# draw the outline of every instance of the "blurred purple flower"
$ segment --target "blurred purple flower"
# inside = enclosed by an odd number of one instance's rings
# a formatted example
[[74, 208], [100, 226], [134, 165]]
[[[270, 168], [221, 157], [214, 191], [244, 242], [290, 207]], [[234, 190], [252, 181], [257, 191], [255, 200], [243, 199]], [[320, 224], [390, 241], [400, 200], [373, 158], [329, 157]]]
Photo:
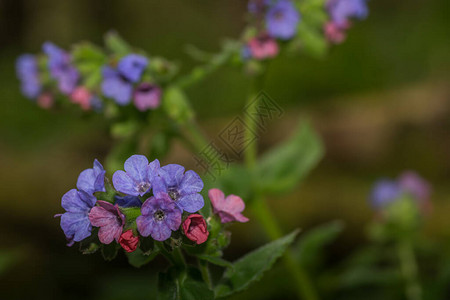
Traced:
[[114, 240], [118, 241], [122, 233], [123, 227], [125, 223], [125, 217], [120, 211], [117, 205], [116, 206], [110, 203], [105, 201], [100, 200], [96, 202], [99, 205], [92, 208], [89, 214], [89, 219], [92, 225], [96, 227], [100, 227], [98, 234], [99, 239], [101, 243], [106, 244], [110, 244]]
[[42, 86], [39, 78], [37, 61], [35, 56], [30, 54], [26, 54], [19, 56], [16, 62], [16, 70], [17, 76], [21, 82], [21, 90], [24, 96], [30, 99], [34, 99], [38, 97], [41, 92]]
[[61, 203], [62, 207], [67, 211], [62, 214], [55, 215], [55, 217], [60, 216], [61, 218], [60, 224], [69, 242], [67, 246], [71, 246], [75, 243], [83, 240], [91, 235], [92, 226], [88, 216], [90, 211], [95, 204], [97, 200], [94, 196], [82, 191], [77, 191], [75, 188], [63, 195]]
[[396, 181], [385, 179], [383, 179], [376, 182], [373, 187], [370, 197], [370, 201], [373, 207], [379, 209], [377, 208], [382, 208], [393, 202], [398, 199], [402, 192], [401, 188]]
[[162, 91], [158, 86], [147, 83], [141, 83], [136, 89], [134, 93], [134, 103], [137, 108], [141, 111], [145, 111], [149, 109], [154, 109], [158, 107], [160, 103]]
[[156, 177], [160, 164], [157, 159], [150, 163], [150, 164], [145, 156], [141, 155], [134, 155], [127, 159], [124, 165], [125, 172], [121, 170], [116, 171], [113, 175], [113, 183], [116, 190], [125, 194], [135, 196], [142, 196], [149, 192], [153, 184], [154, 178]]
[[123, 76], [119, 72], [108, 66], [104, 66], [102, 71], [103, 75], [103, 79], [101, 87], [102, 91], [105, 96], [113, 99], [116, 103], [120, 105], [124, 105], [129, 104], [131, 100], [133, 87], [131, 83]]
[[90, 194], [97, 192], [106, 192], [105, 188], [104, 181], [106, 171], [104, 169], [100, 162], [96, 158], [93, 164], [93, 168], [86, 169], [80, 173], [77, 182], [77, 188], [86, 192]]
[[245, 204], [241, 198], [235, 195], [230, 195], [225, 198], [224, 193], [220, 190], [215, 188], [209, 190], [208, 194], [214, 209], [214, 213], [219, 215], [222, 223], [226, 223], [234, 221], [243, 222], [249, 221], [250, 220], [241, 213], [245, 208]]
[[293, 3], [289, 0], [280, 0], [270, 7], [267, 13], [266, 18], [267, 32], [273, 37], [285, 40], [292, 38], [295, 34], [297, 30], [297, 26], [300, 20], [300, 15]]
[[117, 68], [118, 72], [129, 81], [135, 83], [139, 80], [141, 76], [148, 64], [148, 59], [143, 56], [135, 54], [130, 54], [120, 59]]
[[204, 186], [203, 182], [198, 174], [191, 170], [184, 173], [185, 169], [183, 166], [176, 164], [169, 164], [159, 169], [158, 176], [154, 181], [153, 192], [155, 196], [167, 194], [176, 204], [182, 211], [186, 211], [190, 213], [193, 213], [201, 209], [204, 205], [204, 200], [200, 193]]
[[151, 197], [144, 202], [141, 209], [142, 215], [136, 218], [137, 228], [141, 235], [145, 237], [151, 236], [154, 239], [158, 241], [163, 241], [170, 238], [172, 231], [178, 230], [181, 224], [181, 219], [182, 213], [181, 211], [170, 198], [167, 194], [159, 193], [159, 194]]
[[368, 13], [367, 0], [330, 0], [327, 4], [327, 9], [330, 15], [331, 19], [338, 27], [342, 27], [346, 25], [350, 18], [363, 19], [367, 17]]
[[421, 177], [415, 172], [411, 171], [404, 171], [400, 176], [398, 180], [399, 185], [402, 190], [406, 193], [410, 194], [412, 196], [417, 200], [423, 202], [428, 202], [430, 198], [431, 192], [431, 188], [429, 183]]
[[48, 67], [50, 71], [51, 76], [58, 81], [58, 85], [61, 92], [65, 94], [70, 94], [75, 88], [79, 79], [79, 73], [76, 69], [71, 63], [71, 58], [70, 54], [50, 42], [43, 43], [43, 49], [44, 53], [48, 56]]
[[115, 196], [114, 198], [115, 202], [118, 206], [126, 208], [131, 207], [141, 207], [142, 203], [138, 196]]

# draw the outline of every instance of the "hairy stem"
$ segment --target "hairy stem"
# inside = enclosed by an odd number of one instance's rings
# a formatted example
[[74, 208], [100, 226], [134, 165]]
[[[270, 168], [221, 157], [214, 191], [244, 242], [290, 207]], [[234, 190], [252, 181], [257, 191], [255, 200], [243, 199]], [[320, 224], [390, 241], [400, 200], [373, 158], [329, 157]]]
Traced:
[[403, 275], [406, 286], [406, 293], [407, 299], [412, 300], [418, 300], [422, 299], [422, 293], [420, 284], [418, 278], [418, 269], [412, 245], [410, 241], [406, 240], [398, 241], [397, 248], [398, 255], [399, 257], [401, 270]]
[[198, 259], [198, 263], [201, 274], [203, 279], [207, 285], [209, 289], [213, 290], [213, 284], [211, 276], [208, 265], [209, 264], [205, 261]]
[[[298, 295], [299, 299], [310, 300], [315, 300], [319, 299], [314, 287], [307, 273], [298, 262], [295, 258], [293, 250], [289, 248], [283, 257], [283, 261], [286, 268], [289, 272], [295, 282], [296, 291]], [[266, 201], [262, 196], [258, 196], [253, 200], [251, 208], [258, 219], [268, 237], [273, 240], [277, 239], [283, 236], [283, 233], [275, 218], [272, 214], [268, 206]]]

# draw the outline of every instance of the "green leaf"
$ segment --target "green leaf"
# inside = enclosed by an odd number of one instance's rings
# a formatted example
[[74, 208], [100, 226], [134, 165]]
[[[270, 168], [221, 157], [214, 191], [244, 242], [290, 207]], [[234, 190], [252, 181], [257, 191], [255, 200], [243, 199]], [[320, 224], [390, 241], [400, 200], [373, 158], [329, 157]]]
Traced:
[[128, 253], [126, 253], [127, 259], [128, 257], [128, 262], [134, 267], [139, 268], [150, 262], [159, 254], [159, 250], [156, 250], [152, 252], [148, 255], [144, 254], [142, 250], [138, 248], [134, 252]]
[[113, 53], [119, 56], [123, 56], [128, 54], [132, 51], [131, 47], [126, 41], [122, 39], [118, 33], [114, 31], [110, 31], [105, 35], [104, 40], [106, 48]]
[[220, 266], [225, 267], [233, 268], [234, 267], [232, 263], [219, 257], [212, 256], [206, 255], [197, 255], [198, 258], [206, 261], [212, 264]]
[[179, 88], [175, 87], [167, 87], [163, 95], [163, 107], [168, 116], [173, 120], [178, 123], [182, 124], [192, 119], [194, 115], [187, 98], [183, 91]]
[[289, 139], [267, 153], [263, 155], [258, 164], [256, 171], [257, 178], [256, 183], [262, 192], [277, 194], [291, 190], [318, 164], [324, 153], [322, 142], [318, 136], [308, 123], [301, 123], [294, 135]]
[[158, 280], [158, 291], [157, 300], [210, 300], [214, 299], [214, 295], [213, 291], [209, 290], [207, 286], [204, 282], [198, 281], [193, 279], [184, 273], [177, 273], [175, 269], [171, 268], [167, 273], [160, 273]]
[[81, 73], [84, 80], [84, 85], [88, 88], [92, 89], [99, 85], [102, 77], [101, 73], [102, 67], [106, 62], [106, 57], [101, 49], [89, 43], [85, 42], [77, 45], [73, 48], [72, 54], [74, 63], [80, 73]]
[[298, 27], [298, 32], [297, 36], [301, 43], [303, 50], [310, 55], [318, 58], [322, 57], [326, 54], [327, 50], [327, 43], [325, 39], [324, 35], [321, 30], [311, 27], [306, 24], [302, 22]]
[[237, 261], [233, 263], [233, 268], [227, 268], [219, 285], [215, 289], [215, 293], [216, 297], [224, 297], [243, 290], [255, 281], [260, 279], [265, 271], [271, 268], [277, 259], [283, 255], [283, 254], [298, 234], [300, 230], [295, 230], [295, 231], [281, 238], [267, 244], [247, 254]]
[[344, 227], [343, 222], [339, 221], [335, 221], [330, 223], [317, 227], [302, 235], [302, 237], [297, 243], [296, 247], [297, 258], [300, 264], [308, 268], [311, 268], [316, 265], [319, 261], [321, 257], [324, 247], [335, 240], [342, 231]]

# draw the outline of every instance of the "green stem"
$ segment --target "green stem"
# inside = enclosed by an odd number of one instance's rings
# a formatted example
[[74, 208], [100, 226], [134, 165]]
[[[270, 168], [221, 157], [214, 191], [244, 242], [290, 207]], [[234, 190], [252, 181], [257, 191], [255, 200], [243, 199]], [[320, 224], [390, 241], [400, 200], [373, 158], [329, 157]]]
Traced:
[[211, 275], [209, 270], [208, 263], [205, 261], [198, 259], [199, 268], [201, 272], [203, 280], [204, 280], [207, 285], [209, 289], [213, 290], [213, 285]]
[[[310, 300], [318, 300], [319, 298], [307, 273], [297, 261], [293, 252], [292, 249], [288, 249], [283, 257], [283, 261], [285, 266], [295, 281], [295, 286], [299, 299]], [[274, 240], [283, 236], [283, 233], [275, 218], [272, 214], [265, 200], [262, 196], [259, 196], [254, 198], [252, 204], [252, 209], [270, 239]]]
[[175, 85], [181, 88], [185, 88], [194, 84], [202, 80], [209, 75], [214, 72], [219, 68], [227, 63], [228, 63], [234, 52], [226, 49], [224, 51], [216, 55], [214, 55], [210, 62], [202, 66], [195, 67], [191, 72], [178, 80]]
[[401, 270], [405, 281], [406, 287], [406, 293], [407, 299], [412, 300], [418, 300], [422, 299], [422, 292], [420, 284], [418, 278], [418, 269], [412, 245], [410, 241], [406, 240], [398, 241], [397, 247], [397, 251], [399, 256]]
[[183, 255], [180, 248], [175, 249], [171, 252], [167, 251], [165, 247], [162, 242], [158, 242], [158, 247], [160, 251], [161, 254], [174, 266], [180, 269], [185, 269], [186, 267], [186, 263]]

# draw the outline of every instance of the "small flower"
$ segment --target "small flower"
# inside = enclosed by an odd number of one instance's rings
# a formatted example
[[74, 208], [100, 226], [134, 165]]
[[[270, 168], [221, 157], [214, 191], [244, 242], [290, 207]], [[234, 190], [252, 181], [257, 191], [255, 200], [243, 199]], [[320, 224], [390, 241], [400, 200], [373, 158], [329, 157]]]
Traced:
[[332, 22], [327, 22], [324, 26], [324, 32], [326, 37], [328, 41], [335, 44], [339, 44], [343, 42], [345, 40], [346, 36], [346, 30], [350, 27], [350, 23], [349, 22], [345, 23], [346, 24], [342, 26], [338, 26], [336, 23]]
[[71, 63], [71, 58], [70, 54], [66, 52], [52, 43], [46, 42], [43, 46], [44, 53], [48, 56], [48, 65], [50, 72], [51, 76], [58, 81], [58, 85], [61, 92], [65, 94], [70, 94], [75, 88], [79, 79], [79, 74], [75, 67]]
[[112, 68], [108, 66], [104, 66], [102, 71], [103, 75], [103, 80], [101, 85], [102, 91], [105, 96], [113, 99], [117, 104], [122, 105], [130, 104], [132, 93], [133, 88], [132, 84], [117, 71]]
[[256, 59], [260, 60], [268, 58], [272, 58], [278, 55], [279, 49], [277, 42], [266, 34], [265, 34], [255, 37], [249, 40], [248, 45], [249, 51], [252, 57]]
[[48, 109], [52, 107], [54, 103], [54, 99], [52, 95], [49, 93], [43, 93], [38, 97], [37, 102], [38, 106], [42, 107], [40, 108]]
[[271, 6], [266, 16], [266, 20], [267, 30], [269, 34], [273, 37], [285, 40], [292, 38], [295, 34], [297, 30], [297, 26], [300, 20], [300, 15], [296, 8], [290, 0], [280, 0], [272, 6]]
[[37, 61], [34, 55], [28, 54], [24, 54], [19, 57], [16, 62], [16, 71], [17, 75], [21, 82], [21, 90], [24, 96], [30, 99], [35, 99], [41, 93], [42, 87], [41, 83], [39, 79], [38, 68]]
[[122, 233], [123, 228], [125, 221], [125, 217], [119, 210], [118, 206], [105, 201], [100, 200], [96, 202], [99, 205], [92, 208], [89, 214], [89, 219], [92, 225], [96, 227], [100, 227], [98, 234], [99, 239], [101, 243], [106, 244], [110, 244], [114, 240], [118, 241]]
[[406, 171], [399, 176], [398, 183], [399, 185], [404, 192], [411, 195], [417, 200], [423, 203], [425, 203], [429, 201], [431, 193], [431, 188], [429, 183], [421, 177], [415, 172], [411, 171]]
[[141, 111], [145, 111], [149, 109], [154, 109], [158, 107], [160, 103], [161, 99], [161, 90], [158, 86], [147, 83], [141, 83], [136, 89], [134, 93], [134, 103], [137, 108]]
[[269, 2], [268, 0], [250, 0], [248, 3], [248, 11], [252, 14], [262, 14], [265, 8]]
[[157, 174], [160, 164], [157, 159], [150, 163], [150, 164], [145, 156], [141, 155], [134, 155], [127, 159], [124, 165], [125, 172], [121, 170], [115, 172], [113, 176], [113, 183], [116, 190], [125, 194], [135, 196], [142, 196], [149, 192], [152, 186], [154, 178]]
[[101, 112], [103, 108], [103, 103], [99, 97], [95, 95], [91, 95], [93, 96], [90, 99], [90, 108], [91, 106], [93, 110], [97, 112]]
[[148, 64], [148, 59], [143, 56], [135, 54], [129, 54], [121, 59], [118, 64], [117, 69], [123, 77], [124, 76], [127, 80], [134, 83], [138, 82], [141, 76]]
[[71, 93], [70, 98], [72, 102], [80, 105], [83, 110], [89, 110], [91, 107], [91, 101], [92, 95], [88, 89], [82, 86], [78, 86], [80, 87], [75, 88], [73, 92]]
[[374, 208], [382, 208], [388, 205], [398, 199], [401, 195], [402, 191], [398, 183], [392, 180], [382, 179], [375, 183], [371, 193], [370, 199], [371, 203]]
[[235, 195], [230, 195], [225, 198], [224, 194], [221, 190], [213, 188], [209, 190], [208, 194], [214, 209], [214, 213], [219, 215], [222, 223], [226, 223], [234, 221], [243, 222], [249, 221], [249, 219], [241, 214], [245, 208], [245, 204], [241, 198]]
[[114, 199], [116, 204], [120, 206], [121, 207], [127, 208], [130, 207], [141, 207], [142, 205], [142, 203], [138, 196], [115, 196]]
[[90, 194], [97, 192], [106, 192], [105, 188], [104, 181], [106, 171], [104, 169], [100, 162], [96, 158], [93, 164], [93, 168], [87, 169], [81, 172], [78, 178], [77, 183], [77, 188], [86, 192]]
[[130, 229], [124, 232], [123, 232], [119, 239], [119, 243], [125, 251], [130, 253], [135, 251], [139, 242], [139, 236], [134, 236], [133, 231]]
[[137, 228], [141, 235], [145, 237], [151, 236], [154, 239], [158, 241], [163, 241], [171, 237], [171, 231], [177, 231], [181, 224], [181, 217], [182, 213], [181, 211], [170, 198], [167, 194], [159, 193], [159, 194], [151, 197], [144, 202], [141, 209], [142, 215], [136, 218]]
[[192, 214], [187, 217], [182, 224], [183, 230], [186, 236], [187, 237], [198, 244], [202, 244], [203, 243], [207, 240], [209, 233], [207, 229], [207, 227], [205, 219], [201, 215], [197, 214]]
[[170, 197], [182, 211], [186, 211], [190, 213], [193, 213], [201, 209], [204, 205], [204, 200], [200, 193], [204, 186], [203, 182], [198, 174], [191, 170], [184, 172], [186, 170], [183, 166], [176, 164], [169, 164], [159, 169], [158, 176], [154, 181], [153, 192], [156, 196], [160, 194], [168, 194]]
[[95, 197], [83, 191], [77, 191], [75, 188], [63, 195], [61, 205], [67, 211], [61, 215], [55, 215], [61, 217], [61, 221], [60, 224], [69, 242], [67, 246], [72, 246], [74, 242], [78, 242], [83, 240], [91, 235], [92, 226], [89, 219], [89, 213], [97, 201]]
[[367, 17], [368, 13], [367, 0], [330, 0], [327, 4], [327, 9], [330, 15], [331, 19], [337, 26], [342, 27], [348, 22], [350, 18], [363, 19]]

